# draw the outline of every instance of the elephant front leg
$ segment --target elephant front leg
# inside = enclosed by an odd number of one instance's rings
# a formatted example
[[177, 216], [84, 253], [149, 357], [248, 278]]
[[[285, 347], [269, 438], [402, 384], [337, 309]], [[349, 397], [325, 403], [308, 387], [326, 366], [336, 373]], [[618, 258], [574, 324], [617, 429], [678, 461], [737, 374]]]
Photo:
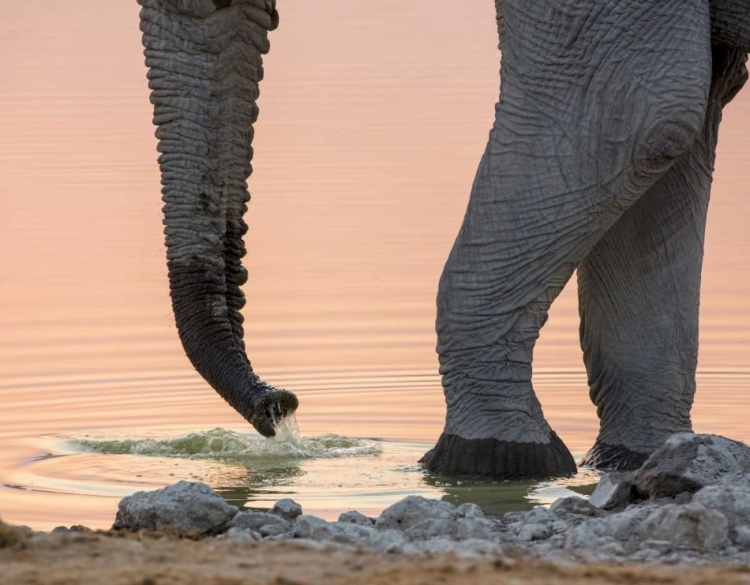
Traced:
[[683, 157], [640, 199], [632, 206], [604, 236], [580, 265], [578, 272], [581, 324], [580, 332], [591, 397], [598, 410], [600, 431], [596, 442], [581, 464], [596, 468], [621, 470], [638, 468], [672, 433], [692, 430], [690, 414], [696, 387], [695, 373], [697, 364], [699, 303], [705, 229], [719, 125], [723, 107], [744, 84], [747, 74], [745, 67], [746, 53], [714, 46], [712, 88], [703, 131], [689, 153]]
[[437, 318], [438, 350], [447, 409], [445, 429], [437, 444], [422, 460], [428, 470], [446, 475], [491, 477], [505, 479], [556, 476], [576, 471], [572, 457], [545, 420], [531, 383], [533, 348], [551, 304], [578, 265], [616, 220], [688, 151], [703, 128], [711, 79], [710, 21], [706, 0], [620, 0], [616, 10], [605, 10], [599, 0], [507, 0], [498, 4], [504, 25], [501, 97], [490, 139], [474, 184], [465, 218], [440, 281]]

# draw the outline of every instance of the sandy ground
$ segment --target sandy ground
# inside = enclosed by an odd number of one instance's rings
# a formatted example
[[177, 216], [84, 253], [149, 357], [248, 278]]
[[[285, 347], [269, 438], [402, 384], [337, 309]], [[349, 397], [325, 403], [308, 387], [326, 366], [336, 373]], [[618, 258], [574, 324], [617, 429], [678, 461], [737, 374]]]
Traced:
[[649, 568], [640, 566], [605, 567], [601, 566], [558, 567], [517, 557], [497, 562], [463, 560], [448, 556], [418, 558], [333, 548], [318, 550], [288, 542], [242, 543], [209, 540], [196, 541], [174, 535], [129, 535], [125, 537], [96, 533], [77, 533], [30, 539], [0, 524], [0, 584], [37, 584], [156, 585], [179, 584], [226, 585], [255, 584], [293, 585], [316, 584], [374, 584], [381, 585], [418, 584], [512, 584], [517, 585], [558, 584], [630, 584], [634, 583], [687, 585], [750, 584], [750, 568], [686, 567]]

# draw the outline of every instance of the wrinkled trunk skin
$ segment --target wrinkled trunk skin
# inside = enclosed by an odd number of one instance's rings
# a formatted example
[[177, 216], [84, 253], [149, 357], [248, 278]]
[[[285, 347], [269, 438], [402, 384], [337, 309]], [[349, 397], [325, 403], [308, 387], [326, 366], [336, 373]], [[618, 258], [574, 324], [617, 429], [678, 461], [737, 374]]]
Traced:
[[696, 387], [695, 375], [698, 355], [698, 328], [701, 278], [705, 229], [722, 108], [734, 97], [747, 79], [746, 53], [721, 47], [713, 47], [713, 79], [705, 126], [689, 153], [683, 157], [611, 227], [578, 268], [581, 325], [580, 332], [592, 400], [599, 410], [600, 430], [596, 443], [581, 464], [608, 470], [637, 469], [672, 433], [692, 431], [690, 414]]
[[626, 0], [604, 3], [593, 0], [526, 1], [506, 0], [502, 19], [505, 29], [501, 75], [501, 95], [488, 145], [476, 177], [465, 218], [440, 280], [437, 322], [438, 348], [447, 409], [445, 429], [437, 444], [421, 461], [429, 471], [444, 475], [504, 478], [545, 477], [572, 473], [577, 468], [569, 452], [547, 423], [531, 384], [532, 351], [551, 304], [578, 265], [610, 226], [691, 146], [703, 127], [711, 79], [710, 26], [708, 0]]
[[253, 371], [245, 352], [241, 310], [245, 302], [241, 288], [248, 276], [240, 261], [246, 252], [242, 239], [247, 229], [243, 217], [249, 198], [246, 181], [251, 172], [253, 125], [257, 117], [258, 84], [262, 77], [262, 55], [269, 50], [267, 32], [278, 25], [275, 0], [141, 0], [141, 26], [159, 146], [165, 229], [171, 298], [179, 335], [190, 361], [217, 392], [264, 436], [273, 436], [275, 422], [297, 409], [297, 399], [293, 394], [266, 385]]

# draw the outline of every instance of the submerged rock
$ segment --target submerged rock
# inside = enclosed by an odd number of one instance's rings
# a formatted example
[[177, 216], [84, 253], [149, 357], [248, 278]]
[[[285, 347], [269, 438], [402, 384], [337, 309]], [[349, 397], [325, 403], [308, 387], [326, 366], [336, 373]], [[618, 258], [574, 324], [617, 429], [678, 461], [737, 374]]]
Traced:
[[238, 510], [229, 504], [206, 484], [182, 481], [162, 489], [149, 492], [138, 492], [121, 500], [113, 527], [116, 530], [138, 530], [142, 529], [159, 530], [174, 528], [205, 533], [219, 532], [237, 515]]
[[589, 503], [598, 508], [605, 510], [611, 510], [625, 507], [636, 499], [635, 480], [635, 472], [611, 472], [604, 475], [594, 491], [589, 498]]
[[716, 483], [724, 476], [735, 473], [750, 473], [750, 447], [742, 443], [715, 435], [704, 435], [688, 433], [681, 433], [672, 436], [655, 452], [648, 459], [636, 474], [635, 479], [636, 487], [640, 493], [653, 497], [673, 497], [684, 492], [695, 492], [704, 487]]

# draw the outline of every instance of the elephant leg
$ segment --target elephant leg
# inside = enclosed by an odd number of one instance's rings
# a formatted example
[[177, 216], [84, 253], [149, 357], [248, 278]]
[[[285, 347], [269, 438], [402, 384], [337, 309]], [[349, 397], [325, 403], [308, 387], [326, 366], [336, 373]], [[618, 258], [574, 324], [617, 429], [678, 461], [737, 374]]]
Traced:
[[621, 470], [638, 468], [672, 433], [692, 430], [690, 414], [696, 387], [695, 374], [697, 365], [699, 304], [705, 228], [719, 127], [723, 108], [741, 88], [747, 77], [745, 63], [747, 55], [736, 50], [713, 47], [713, 80], [704, 128], [688, 154], [678, 160], [667, 173], [616, 222], [581, 263], [578, 270], [581, 324], [580, 333], [592, 400], [597, 407], [601, 427], [596, 443], [581, 463], [590, 467]]
[[578, 265], [608, 228], [690, 148], [703, 127], [711, 79], [711, 56], [708, 0], [622, 0], [612, 4], [597, 0], [509, 0], [498, 3], [505, 32], [502, 37], [501, 94], [487, 148], [475, 179], [465, 219], [441, 277], [437, 303], [438, 354], [447, 409], [445, 428], [436, 446], [421, 461], [428, 470], [443, 475], [524, 478], [564, 475], [576, 470], [572, 456], [547, 423], [530, 381], [533, 349], [551, 304]]

